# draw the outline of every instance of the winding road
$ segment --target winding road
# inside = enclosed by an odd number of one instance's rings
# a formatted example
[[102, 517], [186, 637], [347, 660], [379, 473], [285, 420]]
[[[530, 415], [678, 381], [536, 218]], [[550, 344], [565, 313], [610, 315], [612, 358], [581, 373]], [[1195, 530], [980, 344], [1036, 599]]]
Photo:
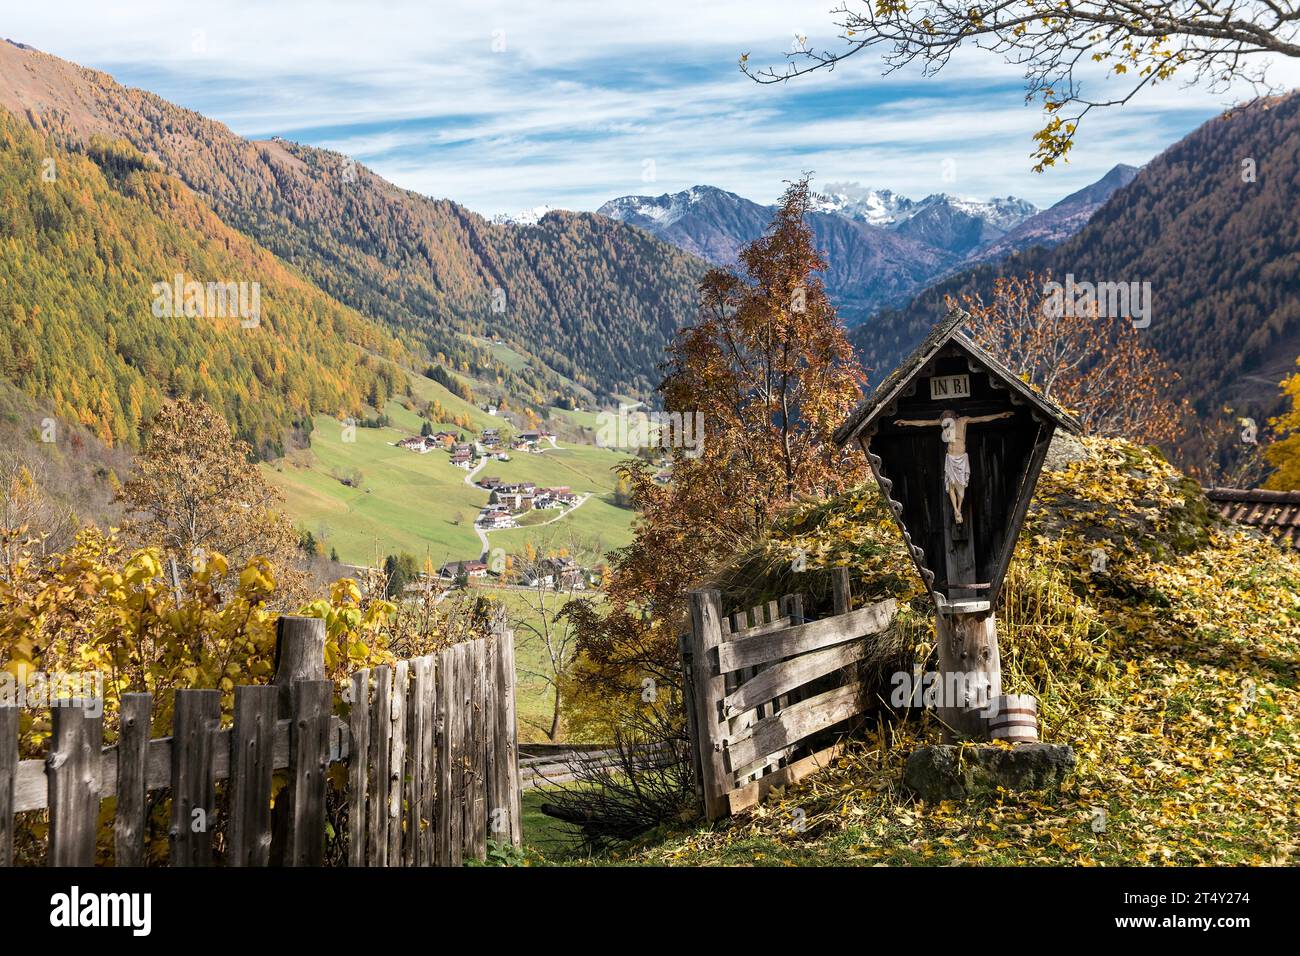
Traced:
[[[538, 524], [527, 527], [543, 527], [568, 516], [584, 504], [592, 496], [591, 492], [582, 495], [572, 507], [562, 510], [558, 515]], [[472, 526], [481, 543], [481, 551], [480, 560], [487, 562], [491, 548], [487, 532], [475, 521]], [[477, 465], [468, 470], [464, 478], [464, 483], [471, 487], [477, 487], [474, 480], [475, 476], [493, 459], [486, 457], [480, 459]], [[558, 445], [553, 437], [548, 439], [552, 448], [559, 450]], [[539, 449], [542, 453], [548, 449]]]

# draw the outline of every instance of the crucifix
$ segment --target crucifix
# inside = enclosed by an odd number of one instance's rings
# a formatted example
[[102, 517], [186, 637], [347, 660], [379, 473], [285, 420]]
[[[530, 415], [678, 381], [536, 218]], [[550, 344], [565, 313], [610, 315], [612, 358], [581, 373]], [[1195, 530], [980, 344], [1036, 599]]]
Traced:
[[959, 525], [964, 521], [962, 512], [965, 494], [971, 478], [970, 464], [966, 446], [966, 432], [968, 425], [990, 422], [1013, 417], [1013, 412], [1009, 411], [980, 416], [962, 416], [950, 409], [944, 409], [938, 419], [922, 420], [897, 419], [894, 423], [899, 426], [920, 427], [940, 426], [941, 430], [941, 440], [947, 445], [943, 467], [943, 486], [951, 505], [954, 522]]

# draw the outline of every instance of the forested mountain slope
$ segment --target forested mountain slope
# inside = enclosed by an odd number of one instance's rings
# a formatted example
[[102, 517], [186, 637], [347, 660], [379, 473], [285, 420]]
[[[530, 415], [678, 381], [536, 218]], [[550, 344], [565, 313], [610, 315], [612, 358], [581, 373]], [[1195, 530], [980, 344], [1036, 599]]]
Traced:
[[1128, 185], [1118, 190], [1079, 233], [1053, 249], [1030, 249], [999, 262], [959, 273], [929, 289], [903, 309], [885, 312], [853, 333], [854, 342], [877, 376], [889, 370], [925, 333], [945, 310], [944, 298], [977, 291], [987, 296], [998, 274], [1050, 273], [1059, 281], [1072, 274], [1077, 282], [1151, 282], [1152, 324], [1142, 333], [1181, 375], [1179, 389], [1202, 413], [1228, 400], [1242, 412], [1268, 413], [1278, 408], [1278, 383], [1300, 353], [1300, 190], [1300, 95], [1290, 94], [1208, 122], [1147, 164]]
[[655, 386], [662, 347], [677, 327], [695, 315], [696, 286], [705, 264], [639, 231], [594, 214], [551, 214], [534, 227], [494, 225], [450, 201], [430, 199], [398, 188], [341, 155], [283, 141], [249, 142], [216, 122], [143, 91], [124, 88], [108, 76], [26, 48], [0, 42], [0, 102], [61, 142], [86, 142], [95, 132], [125, 139], [200, 193], [223, 219], [296, 266], [328, 293], [396, 330], [450, 364], [483, 377], [504, 373], [464, 333], [498, 337], [536, 356], [559, 376], [537, 367], [522, 373], [535, 390], [562, 390], [565, 376], [605, 397], [627, 391], [645, 395]]
[[[46, 402], [59, 417], [85, 425], [105, 445], [133, 445], [140, 427], [168, 396], [199, 396], [215, 406], [265, 455], [279, 451], [285, 434], [316, 412], [354, 413], [391, 395], [401, 372], [372, 353], [391, 358], [401, 353], [398, 343], [379, 328], [332, 299], [240, 233], [227, 226], [184, 185], [123, 144], [93, 139], [82, 153], [58, 148], [0, 109], [0, 366], [0, 377], [30, 395]], [[172, 314], [155, 315], [156, 283], [172, 284], [178, 272], [188, 281], [258, 283], [260, 307], [255, 326], [243, 320], [233, 303], [221, 315], [186, 315], [183, 305]]]

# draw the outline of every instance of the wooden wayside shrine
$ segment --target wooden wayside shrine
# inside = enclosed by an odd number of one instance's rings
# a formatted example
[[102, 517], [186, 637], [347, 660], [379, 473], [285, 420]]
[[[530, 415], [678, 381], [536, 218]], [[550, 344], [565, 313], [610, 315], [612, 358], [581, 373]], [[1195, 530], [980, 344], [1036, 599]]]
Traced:
[[1002, 693], [994, 608], [1055, 429], [1078, 432], [1077, 421], [1037, 393], [960, 330], [968, 315], [956, 308], [836, 431], [835, 441], [842, 446], [854, 441], [862, 448], [901, 531], [907, 549], [935, 605], [940, 677], [959, 675], [963, 692], [961, 699], [942, 701], [939, 714], [953, 735], [986, 738], [988, 705]]

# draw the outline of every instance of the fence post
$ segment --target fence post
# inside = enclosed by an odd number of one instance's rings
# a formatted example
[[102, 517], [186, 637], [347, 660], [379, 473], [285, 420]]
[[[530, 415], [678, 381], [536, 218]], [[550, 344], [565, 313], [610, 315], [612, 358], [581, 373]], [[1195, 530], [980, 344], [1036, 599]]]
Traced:
[[679, 657], [682, 669], [682, 698], [686, 719], [686, 727], [695, 797], [698, 804], [703, 805], [705, 790], [700, 748], [697, 743], [699, 739], [699, 732], [696, 725], [695, 696], [693, 673], [694, 669], [690, 635], [681, 633], [678, 637]]
[[[279, 690], [277, 711], [280, 720], [293, 719], [293, 698], [295, 682], [323, 680], [325, 676], [324, 658], [325, 624], [322, 619], [288, 615], [282, 615], [277, 619], [276, 630], [275, 675], [273, 683]], [[270, 864], [278, 866], [290, 862], [291, 825], [294, 815], [292, 804], [294, 788], [290, 785], [282, 790], [273, 812], [273, 834]]]
[[848, 568], [838, 567], [832, 569], [833, 600], [834, 614], [839, 615], [848, 613], [851, 609], [851, 588]]
[[414, 688], [419, 700], [419, 709], [421, 716], [418, 749], [421, 754], [417, 791], [419, 796], [415, 813], [416, 825], [416, 865], [426, 867], [434, 865], [436, 824], [436, 763], [437, 751], [434, 725], [436, 717], [436, 690], [434, 676], [434, 659], [431, 655], [416, 659]]
[[[62, 700], [52, 707], [53, 728], [52, 747], [46, 762], [50, 822], [48, 859], [51, 867], [93, 866], [101, 786], [102, 742], [102, 703], [85, 700]], [[87, 713], [88, 706], [97, 703], [99, 715], [91, 718]]]
[[144, 866], [144, 836], [147, 794], [146, 771], [150, 737], [153, 697], [147, 693], [128, 693], [121, 696], [120, 704], [119, 739], [117, 747], [117, 781], [114, 832], [115, 855], [114, 864], [119, 867]]
[[399, 660], [394, 667], [394, 680], [389, 712], [386, 716], [391, 725], [389, 776], [386, 786], [387, 801], [388, 865], [394, 867], [402, 867], [403, 825], [402, 812], [404, 779], [406, 772], [406, 715], [405, 708], [408, 692], [409, 660]]
[[721, 642], [721, 594], [715, 589], [690, 592], [692, 680], [697, 738], [693, 743], [700, 751], [700, 761], [703, 779], [704, 808], [707, 819], [714, 820], [726, 815], [728, 811], [727, 793], [730, 789], [724, 757], [724, 741], [721, 705], [725, 695], [725, 680], [717, 665], [717, 649]]
[[283, 615], [277, 619], [274, 684], [279, 688], [279, 719], [290, 719], [292, 714], [291, 696], [295, 682], [325, 680], [324, 650], [325, 642], [325, 623], [322, 619]]
[[392, 668], [388, 665], [379, 665], [374, 668], [374, 688], [371, 703], [368, 783], [370, 788], [368, 827], [368, 866], [373, 867], [384, 867], [388, 865], [388, 794], [390, 747], [392, 731], [391, 712], [391, 695], [393, 691]]
[[14, 798], [18, 759], [19, 709], [13, 706], [0, 705], [0, 867], [12, 866], [14, 814]]
[[489, 768], [486, 759], [487, 747], [486, 676], [486, 639], [478, 639], [471, 642], [470, 658], [469, 753], [467, 786], [466, 847], [469, 854], [481, 861], [486, 858], [487, 841], [486, 776]]
[[369, 689], [370, 669], [362, 668], [353, 674], [351, 679], [352, 699], [349, 719], [350, 741], [349, 766], [349, 812], [349, 843], [348, 866], [353, 867], [364, 867], [366, 860], [367, 804], [370, 733], [370, 694]]

